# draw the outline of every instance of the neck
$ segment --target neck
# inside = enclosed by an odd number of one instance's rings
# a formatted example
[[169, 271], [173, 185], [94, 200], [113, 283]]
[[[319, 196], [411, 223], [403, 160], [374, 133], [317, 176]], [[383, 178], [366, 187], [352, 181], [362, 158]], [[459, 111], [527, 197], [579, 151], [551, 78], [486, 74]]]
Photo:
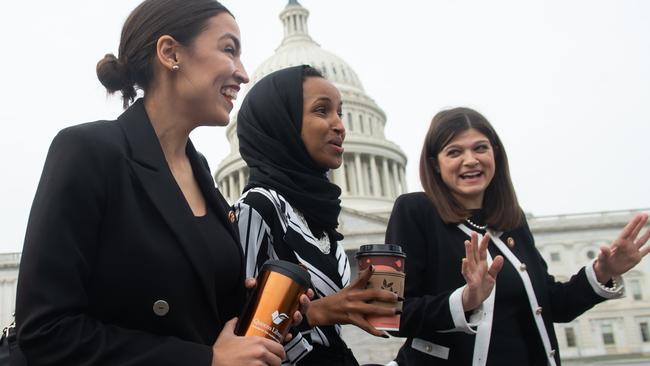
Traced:
[[483, 205], [483, 197], [476, 197], [472, 198], [464, 197], [454, 194], [453, 194], [456, 199], [461, 206], [467, 210], [472, 210], [481, 209]]
[[180, 106], [175, 105], [172, 98], [167, 98], [160, 92], [156, 93], [147, 93], [144, 99], [144, 106], [159, 141], [167, 162], [170, 163], [186, 158], [185, 151], [189, 137], [189, 134], [195, 126], [188, 120], [187, 115]]

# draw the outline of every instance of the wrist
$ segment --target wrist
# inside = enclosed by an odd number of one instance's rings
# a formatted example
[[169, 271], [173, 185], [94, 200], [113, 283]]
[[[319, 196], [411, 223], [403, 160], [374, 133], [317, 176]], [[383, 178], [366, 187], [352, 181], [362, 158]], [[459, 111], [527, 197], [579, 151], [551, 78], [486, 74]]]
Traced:
[[319, 325], [320, 315], [321, 312], [319, 310], [321, 303], [321, 299], [317, 299], [311, 301], [309, 306], [304, 316], [309, 328], [313, 328]]
[[593, 264], [594, 273], [596, 276], [597, 281], [601, 284], [606, 284], [614, 277], [613, 274], [609, 273], [610, 272], [604, 270], [602, 265], [598, 259], [596, 259]]
[[467, 286], [465, 286], [462, 291], [461, 297], [461, 301], [464, 313], [472, 310], [477, 307], [472, 305], [470, 300], [469, 299], [469, 295], [468, 293], [469, 291]]

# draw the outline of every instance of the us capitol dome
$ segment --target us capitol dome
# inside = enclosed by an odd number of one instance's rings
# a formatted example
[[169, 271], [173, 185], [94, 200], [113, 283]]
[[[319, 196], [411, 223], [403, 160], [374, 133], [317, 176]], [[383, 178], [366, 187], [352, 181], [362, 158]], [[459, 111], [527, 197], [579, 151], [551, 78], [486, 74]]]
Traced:
[[[262, 63], [251, 75], [251, 80], [243, 89], [244, 94], [259, 80], [269, 73], [288, 67], [304, 64], [308, 64], [316, 68], [340, 90], [343, 103], [343, 120], [346, 130], [344, 164], [339, 168], [329, 172], [330, 179], [342, 189], [342, 210], [339, 229], [346, 235], [346, 247], [353, 250], [351, 240], [355, 242], [372, 241], [382, 242], [386, 223], [395, 199], [401, 194], [406, 192], [405, 168], [407, 161], [406, 156], [398, 145], [386, 139], [384, 129], [387, 122], [386, 114], [366, 93], [356, 72], [340, 57], [323, 49], [309, 35], [307, 23], [310, 12], [295, 0], [290, 0], [279, 16], [284, 28], [284, 38], [274, 54]], [[236, 113], [226, 132], [230, 145], [229, 155], [219, 164], [215, 174], [215, 180], [228, 201], [235, 202], [239, 197], [248, 180], [248, 168], [239, 154], [239, 143], [236, 133]]]

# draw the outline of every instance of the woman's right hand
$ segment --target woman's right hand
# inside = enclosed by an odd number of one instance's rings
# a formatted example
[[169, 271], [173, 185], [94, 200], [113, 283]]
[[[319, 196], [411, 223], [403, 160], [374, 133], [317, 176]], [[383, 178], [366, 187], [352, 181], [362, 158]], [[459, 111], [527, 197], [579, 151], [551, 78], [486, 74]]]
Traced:
[[[361, 272], [358, 279], [350, 285], [337, 293], [311, 301], [307, 314], [307, 319], [310, 326], [325, 326], [337, 324], [352, 324], [375, 336], [387, 337], [385, 332], [375, 329], [366, 319], [367, 315], [381, 316], [392, 316], [399, 313], [397, 306], [398, 296], [394, 293], [387, 290], [371, 289], [366, 289], [367, 284], [373, 272], [371, 268]], [[368, 303], [372, 301], [378, 301], [395, 305], [392, 307]]]
[[475, 232], [471, 232], [471, 241], [465, 241], [465, 247], [466, 255], [462, 262], [462, 274], [467, 284], [464, 288], [462, 294], [462, 302], [464, 311], [469, 311], [477, 308], [485, 301], [492, 291], [496, 282], [496, 278], [503, 265], [504, 260], [502, 256], [496, 256], [488, 269], [487, 262], [487, 249], [490, 238], [487, 232], [483, 237], [479, 247], [478, 242], [478, 234]]
[[234, 332], [237, 321], [236, 317], [227, 322], [213, 346], [213, 355], [212, 366], [235, 366], [244, 365], [267, 366], [279, 366], [284, 358], [285, 354], [283, 346], [272, 340], [261, 337], [254, 336], [250, 337], [237, 336]]

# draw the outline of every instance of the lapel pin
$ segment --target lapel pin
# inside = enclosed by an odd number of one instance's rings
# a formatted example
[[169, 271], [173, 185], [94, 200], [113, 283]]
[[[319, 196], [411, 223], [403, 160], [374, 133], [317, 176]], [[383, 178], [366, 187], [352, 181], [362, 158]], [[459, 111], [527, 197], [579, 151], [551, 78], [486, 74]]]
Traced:
[[508, 237], [507, 240], [507, 244], [510, 248], [514, 248], [515, 244], [515, 240], [511, 237]]
[[228, 219], [231, 224], [234, 224], [236, 220], [235, 214], [233, 210], [230, 210], [228, 214]]

